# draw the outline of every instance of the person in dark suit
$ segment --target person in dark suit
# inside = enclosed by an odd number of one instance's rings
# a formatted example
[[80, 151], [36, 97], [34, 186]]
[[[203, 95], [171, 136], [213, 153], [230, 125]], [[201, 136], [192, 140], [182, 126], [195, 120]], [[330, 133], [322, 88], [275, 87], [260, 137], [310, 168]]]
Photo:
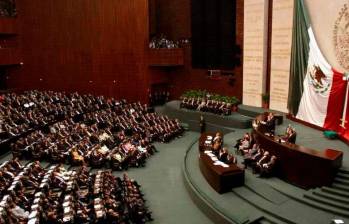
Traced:
[[219, 151], [218, 158], [221, 162], [227, 163], [229, 154], [228, 149], [225, 147], [224, 147]]
[[286, 130], [286, 133], [282, 138], [287, 142], [295, 144], [296, 140], [297, 133], [296, 132], [294, 128], [290, 125], [289, 125]]
[[223, 139], [221, 133], [217, 132], [213, 140], [213, 144], [212, 151], [214, 154], [218, 155], [222, 147], [223, 143]]
[[263, 155], [257, 162], [252, 165], [253, 171], [253, 173], [259, 173], [261, 171], [262, 165], [268, 162], [269, 162], [270, 158], [270, 155], [268, 151], [265, 151]]
[[258, 147], [257, 152], [253, 154], [247, 155], [244, 157], [244, 162], [243, 162], [245, 166], [245, 167], [251, 165], [255, 164], [256, 162], [260, 160], [260, 157], [261, 159], [264, 153], [264, 150], [262, 148]]
[[274, 135], [275, 134], [275, 130], [276, 120], [273, 113], [270, 112], [267, 116], [265, 123], [265, 126], [268, 131], [269, 132]]
[[277, 157], [273, 155], [268, 162], [266, 162], [262, 164], [261, 165], [260, 172], [260, 176], [268, 176], [273, 172], [275, 165], [277, 161]]
[[206, 125], [204, 117], [201, 115], [200, 118], [200, 124], [199, 122], [200, 126], [200, 133], [204, 133], [206, 130]]

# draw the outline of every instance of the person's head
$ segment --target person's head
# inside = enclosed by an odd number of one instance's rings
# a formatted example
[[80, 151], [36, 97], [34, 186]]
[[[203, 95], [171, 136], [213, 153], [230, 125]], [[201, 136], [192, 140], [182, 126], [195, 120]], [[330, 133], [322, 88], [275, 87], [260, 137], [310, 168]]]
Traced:
[[275, 161], [277, 158], [274, 154], [271, 158], [272, 161]]
[[287, 133], [290, 134], [294, 133], [295, 131], [295, 129], [291, 127], [290, 126], [287, 130]]
[[245, 133], [244, 138], [249, 140], [250, 139], [250, 135], [247, 131], [247, 133]]
[[275, 115], [271, 112], [269, 112], [268, 116], [268, 120], [271, 120], [274, 116]]
[[269, 152], [267, 151], [265, 151], [263, 155], [265, 156], [269, 156]]

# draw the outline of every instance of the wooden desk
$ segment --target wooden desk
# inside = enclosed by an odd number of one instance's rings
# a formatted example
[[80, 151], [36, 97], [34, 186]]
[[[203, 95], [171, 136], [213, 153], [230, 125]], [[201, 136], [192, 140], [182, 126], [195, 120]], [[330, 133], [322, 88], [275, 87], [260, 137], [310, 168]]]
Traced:
[[214, 165], [214, 161], [203, 151], [206, 150], [211, 150], [210, 146], [205, 145], [206, 136], [209, 135], [214, 136], [213, 134], [205, 133], [201, 135], [199, 142], [199, 163], [200, 169], [203, 175], [207, 181], [217, 192], [221, 194], [230, 191], [234, 187], [240, 186], [244, 185], [244, 170], [239, 167], [235, 164], [229, 164], [229, 167], [225, 167]]
[[[340, 151], [332, 149], [327, 149], [323, 151], [319, 151], [295, 144], [285, 142], [285, 143], [278, 142], [279, 137], [275, 136], [266, 136], [267, 132], [262, 123], [253, 128], [252, 134], [256, 141], [264, 149], [268, 151], [273, 155], [277, 156], [278, 160], [277, 164], [275, 168], [277, 176], [292, 184], [306, 189], [324, 186], [325, 185], [331, 185], [336, 173], [342, 164], [343, 153]], [[259, 115], [256, 119], [257, 122], [265, 119], [265, 115]]]

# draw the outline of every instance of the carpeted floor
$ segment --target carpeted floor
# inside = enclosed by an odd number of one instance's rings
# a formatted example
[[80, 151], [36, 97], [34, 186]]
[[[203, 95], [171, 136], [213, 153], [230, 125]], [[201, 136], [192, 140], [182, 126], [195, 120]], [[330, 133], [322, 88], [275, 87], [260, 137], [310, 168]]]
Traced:
[[[141, 184], [148, 205], [153, 213], [154, 219], [153, 223], [170, 224], [175, 224], [179, 223], [188, 224], [205, 224], [213, 223], [197, 206], [192, 200], [186, 188], [183, 180], [182, 171], [183, 160], [188, 147], [199, 138], [199, 134], [195, 132], [187, 131], [182, 138], [176, 139], [167, 144], [155, 143], [159, 152], [147, 160], [147, 165], [143, 168], [132, 168], [127, 171], [130, 177], [135, 179]], [[277, 132], [283, 133], [288, 123], [292, 124], [298, 132], [297, 143], [312, 148], [322, 150], [326, 148], [338, 149], [344, 151], [343, 163], [343, 167], [349, 168], [349, 147], [339, 140], [328, 140], [324, 138], [321, 132], [291, 121], [285, 120], [283, 125], [277, 128]], [[234, 194], [229, 194], [231, 201], [225, 203], [227, 208], [240, 213], [235, 215], [242, 221], [249, 219], [250, 221], [263, 215], [263, 209], [259, 209], [255, 206], [248, 203], [238, 195], [239, 191]], [[233, 131], [224, 137], [225, 143], [231, 146], [241, 136], [251, 129], [237, 129], [232, 127]], [[269, 181], [270, 185], [276, 189], [281, 188], [287, 191], [293, 191], [297, 193], [298, 189], [288, 184], [284, 184], [276, 178]], [[285, 207], [284, 212], [289, 212], [291, 216], [297, 215], [297, 212], [304, 212], [296, 203], [289, 207]], [[202, 179], [198, 166], [191, 167], [197, 178]], [[279, 203], [284, 202], [285, 197], [280, 196], [274, 199]], [[8, 154], [3, 156], [0, 162], [12, 157]], [[267, 190], [259, 193], [262, 194], [268, 194], [272, 191]], [[217, 195], [213, 192], [209, 193], [216, 195], [219, 203], [220, 197], [227, 197]], [[203, 181], [202, 184], [209, 189], [209, 185]], [[113, 172], [117, 175], [122, 175], [123, 172]], [[319, 216], [310, 220], [318, 220], [322, 217]], [[316, 214], [306, 213], [310, 217]], [[249, 174], [248, 178], [255, 178]], [[47, 163], [42, 164], [47, 165]]]
[[[231, 192], [221, 195], [215, 192], [208, 184], [198, 168], [197, 150], [198, 146], [196, 142], [188, 153], [185, 162], [187, 165], [185, 170], [191, 177], [191, 184], [198, 189], [200, 196], [204, 198], [227, 216], [231, 220], [237, 223], [253, 222], [255, 220], [264, 221], [267, 223], [301, 223], [305, 224], [312, 223], [324, 224], [331, 223], [332, 218], [340, 218], [348, 222], [348, 218], [344, 218], [340, 215], [334, 214], [329, 211], [322, 210], [314, 207], [316, 202], [310, 201], [303, 195], [313, 192], [311, 190], [307, 191], [289, 184], [277, 178], [260, 178], [249, 169], [245, 170], [245, 185], [242, 187], [234, 188]], [[236, 139], [243, 135], [247, 131], [244, 129], [236, 129], [235, 132], [228, 134], [224, 136], [225, 144], [231, 149]], [[327, 141], [320, 135], [316, 141]], [[324, 205], [326, 209], [332, 209], [328, 206]], [[243, 158], [239, 157], [238, 161], [241, 162]], [[305, 128], [299, 132], [307, 131]], [[338, 142], [339, 147], [342, 144]], [[309, 202], [312, 204], [307, 204]]]
[[[185, 224], [207, 224], [212, 223], [193, 202], [185, 188], [182, 176], [182, 165], [185, 152], [192, 143], [194, 141], [199, 137], [199, 134], [194, 132], [186, 132], [183, 137], [175, 140], [168, 144], [155, 144], [159, 152], [150, 158], [147, 162], [146, 167], [138, 169], [134, 168], [127, 171], [129, 176], [137, 180], [141, 185], [149, 206], [154, 216], [153, 224], [176, 224], [180, 223]], [[121, 172], [115, 172], [116, 176]]]

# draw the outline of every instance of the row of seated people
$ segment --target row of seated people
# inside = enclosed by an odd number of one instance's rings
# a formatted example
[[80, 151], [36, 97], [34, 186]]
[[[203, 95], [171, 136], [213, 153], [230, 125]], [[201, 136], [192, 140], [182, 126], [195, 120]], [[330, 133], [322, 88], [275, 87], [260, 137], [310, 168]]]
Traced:
[[184, 97], [181, 102], [180, 104], [180, 108], [184, 108], [192, 110], [196, 110], [206, 112], [208, 112], [221, 115], [230, 115], [231, 111], [232, 105], [229, 103], [203, 98], [190, 98]]
[[162, 33], [159, 37], [155, 36], [152, 38], [149, 44], [149, 48], [156, 49], [163, 48], [168, 49], [179, 48], [179, 41], [175, 41], [167, 39], [167, 37], [163, 34]]
[[217, 152], [213, 151], [216, 155], [219, 161], [220, 161], [227, 164], [237, 164], [237, 159], [233, 154], [229, 152], [227, 147], [223, 147]]
[[16, 6], [16, 1], [14, 0], [1, 0], [0, 3], [0, 17], [16, 17], [17, 13]]
[[[82, 121], [76, 123], [72, 119], [66, 120], [56, 123], [49, 128], [46, 133], [40, 130], [33, 132], [25, 137], [19, 139], [11, 146], [14, 157], [24, 157], [28, 159], [46, 159], [53, 162], [65, 162], [78, 165], [86, 162], [92, 166], [99, 166], [105, 164], [116, 169], [126, 169], [130, 166], [143, 166], [147, 158], [157, 150], [150, 142], [157, 140], [165, 142], [180, 135], [183, 130], [178, 121], [170, 119], [164, 116], [159, 116], [153, 113], [142, 114], [142, 116], [136, 112], [128, 116], [122, 115], [118, 116], [108, 108], [106, 111], [100, 111], [83, 115]], [[139, 116], [133, 115], [138, 114]]]
[[79, 95], [78, 93], [66, 94], [63, 92], [57, 92], [47, 91], [41, 92], [33, 90], [34, 91], [29, 91], [19, 95], [12, 93], [3, 95], [0, 102], [0, 117], [2, 117], [0, 124], [0, 142], [25, 133], [30, 130], [37, 129], [56, 121], [69, 117], [73, 117], [83, 113], [98, 110], [105, 106], [106, 103], [103, 97], [95, 97], [91, 95]]
[[271, 155], [268, 151], [266, 151], [259, 146], [259, 144], [255, 143], [252, 148], [249, 149], [245, 151], [244, 158], [244, 162], [245, 167], [250, 166], [252, 167], [253, 173], [259, 173], [261, 177], [262, 176], [271, 176], [275, 170], [274, 168], [275, 168], [277, 162], [277, 158], [275, 155]]
[[118, 114], [128, 113], [136, 110], [142, 112], [149, 110], [148, 106], [138, 103], [128, 103], [124, 100], [119, 101], [112, 98], [107, 100], [102, 96], [95, 97], [91, 95], [80, 95], [76, 93], [70, 94], [69, 95], [62, 92], [56, 92], [50, 91], [40, 92], [35, 90], [33, 91], [28, 91], [21, 95], [13, 94], [7, 94], [2, 96], [0, 102], [0, 114], [3, 118], [0, 123], [0, 142], [12, 137], [20, 135], [30, 130], [38, 128], [62, 119], [69, 118], [79, 119], [84, 113], [103, 109], [110, 108]]
[[144, 165], [145, 159], [155, 152], [155, 147], [148, 142], [147, 139], [141, 139], [137, 133], [130, 136], [126, 136], [123, 130], [113, 133], [107, 128], [100, 128], [95, 124], [88, 126], [84, 124], [77, 123], [69, 123], [67, 120], [62, 122], [56, 123], [49, 133], [45, 134], [41, 131], [37, 131], [30, 134], [26, 138], [21, 138], [11, 146], [13, 155], [15, 157], [30, 159], [45, 159], [53, 163], [65, 162], [74, 165], [80, 165], [85, 163], [95, 167], [100, 167], [104, 165], [108, 166], [112, 164], [112, 167], [116, 169], [126, 169], [130, 166], [139, 166]]
[[[253, 146], [255, 142], [250, 133], [245, 133], [244, 136], [236, 141], [235, 147], [238, 153], [243, 155], [246, 151], [247, 151]], [[276, 137], [273, 136], [275, 139], [281, 143], [285, 143], [284, 142], [295, 144], [297, 134], [295, 128], [290, 125], [288, 125], [284, 134], [283, 135], [279, 135]]]
[[[33, 172], [37, 176], [40, 170], [38, 170], [35, 163], [31, 163], [27, 165], [27, 167], [22, 166], [19, 161], [18, 159], [12, 159], [14, 160], [7, 161], [0, 165], [0, 197], [4, 196], [4, 195], [13, 183], [23, 176], [23, 174], [27, 174], [27, 172]], [[24, 182], [30, 182], [30, 180], [25, 178]]]
[[105, 127], [109, 127], [114, 131], [119, 129], [123, 130], [127, 133], [137, 133], [144, 138], [147, 137], [152, 141], [156, 141], [167, 142], [176, 137], [181, 135], [183, 129], [180, 124], [178, 120], [170, 119], [166, 116], [162, 116], [155, 113], [148, 113], [144, 111], [142, 112], [138, 110], [132, 108], [129, 112], [120, 115], [112, 110], [108, 109], [103, 111], [99, 111], [94, 114], [85, 114], [84, 119], [86, 124], [92, 124], [96, 123], [101, 126]]
[[263, 176], [271, 175], [274, 170], [275, 165], [277, 160], [277, 156], [271, 155], [268, 151], [264, 151], [260, 146], [252, 137], [249, 133], [245, 133], [243, 137], [243, 138], [237, 140], [235, 147], [236, 148], [236, 152], [244, 157], [244, 161], [245, 167], [250, 165], [255, 173], [259, 173]]
[[218, 132], [217, 132], [213, 138], [211, 143], [209, 145], [211, 146], [212, 152], [217, 158], [220, 161], [227, 164], [236, 164], [237, 162], [237, 158], [231, 153], [229, 151], [227, 147], [223, 147], [223, 137], [222, 133]]
[[43, 223], [130, 223], [143, 223], [152, 220], [151, 213], [146, 206], [144, 198], [140, 190], [140, 186], [136, 181], [131, 180], [125, 173], [123, 179], [113, 176], [110, 171], [99, 171], [95, 174], [89, 174], [87, 167], [83, 166], [78, 170], [68, 171], [64, 169], [61, 165], [54, 165], [47, 169], [42, 168], [38, 162], [33, 162], [24, 166], [16, 161], [9, 161], [11, 167], [17, 166], [11, 173], [16, 176], [6, 184], [11, 187], [9, 187], [3, 191], [0, 200], [0, 223], [28, 223], [32, 224]]
[[265, 118], [266, 119], [261, 121], [257, 120], [253, 120], [253, 128], [258, 128], [261, 124], [265, 130], [265, 135], [272, 137], [280, 143], [288, 142], [289, 143], [295, 144], [297, 135], [295, 128], [291, 126], [291, 124], [288, 125], [286, 129], [284, 134], [275, 136], [275, 134], [276, 118], [272, 112], [269, 112]]

